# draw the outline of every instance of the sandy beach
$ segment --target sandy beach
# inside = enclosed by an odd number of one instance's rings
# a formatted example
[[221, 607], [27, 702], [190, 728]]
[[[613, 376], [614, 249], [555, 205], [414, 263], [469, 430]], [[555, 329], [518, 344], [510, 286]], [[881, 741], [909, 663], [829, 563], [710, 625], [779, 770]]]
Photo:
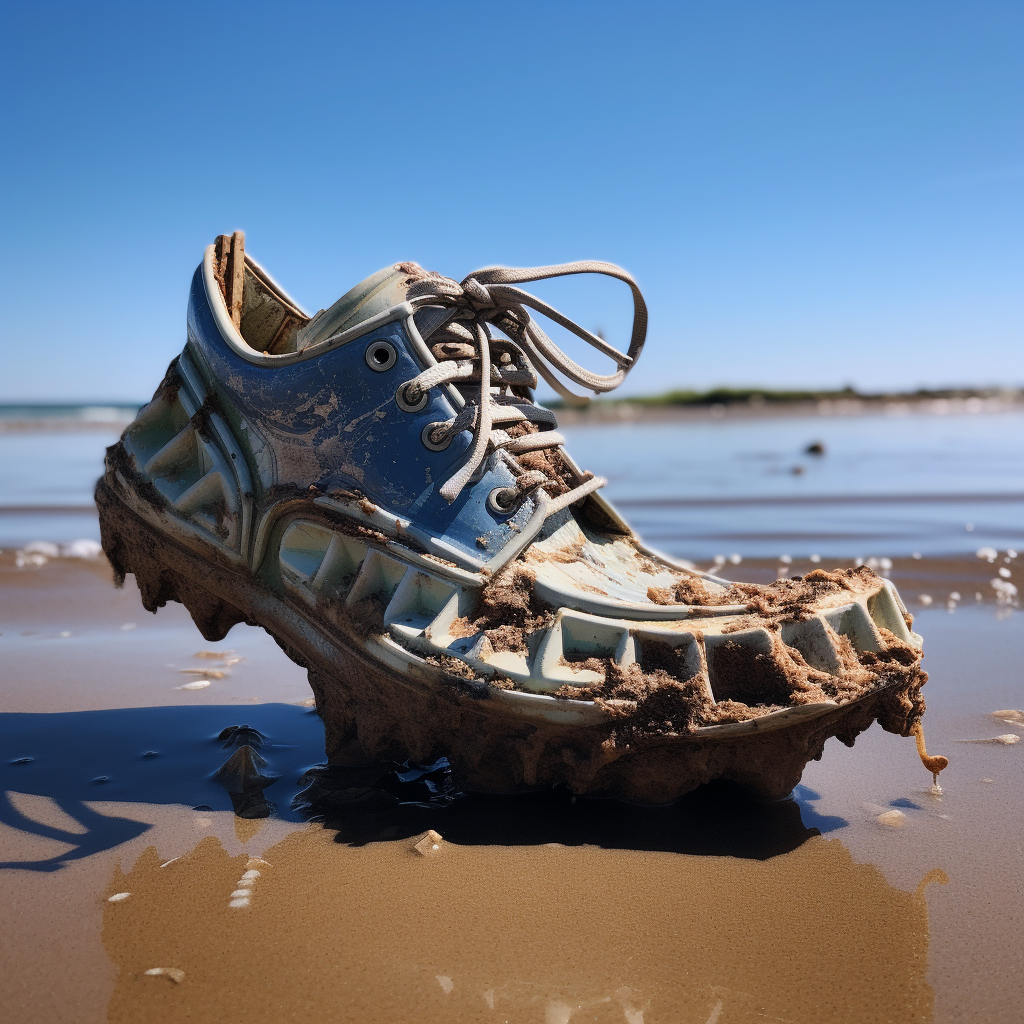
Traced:
[[[291, 807], [305, 769], [323, 759], [322, 731], [303, 675], [260, 630], [238, 625], [220, 645], [204, 642], [180, 605], [146, 614], [131, 581], [117, 592], [103, 560], [56, 558], [18, 568], [14, 551], [0, 554], [0, 648], [4, 666], [2, 854], [6, 890], [0, 934], [10, 979], [0, 999], [8, 1019], [48, 1021], [228, 1020], [621, 1021], [1011, 1021], [1019, 1005], [1022, 746], [989, 741], [1024, 728], [990, 713], [1023, 705], [1018, 669], [1024, 649], [1018, 612], [992, 600], [990, 563], [976, 557], [896, 559], [890, 574], [905, 595], [935, 595], [915, 608], [927, 648], [928, 748], [951, 758], [936, 797], [911, 742], [873, 729], [849, 749], [832, 740], [789, 800], [765, 804], [730, 786], [706, 788], [670, 808], [644, 809], [584, 800], [557, 791], [513, 797], [466, 797], [445, 807], [371, 801], [310, 822]], [[264, 820], [237, 819], [212, 775], [227, 755], [217, 734], [245, 724], [267, 736], [262, 751], [279, 780], [266, 790], [278, 813]], [[744, 559], [729, 575], [752, 582], [775, 577], [776, 559]], [[951, 614], [943, 598], [951, 591], [967, 595]], [[207, 688], [180, 688], [202, 677]]]

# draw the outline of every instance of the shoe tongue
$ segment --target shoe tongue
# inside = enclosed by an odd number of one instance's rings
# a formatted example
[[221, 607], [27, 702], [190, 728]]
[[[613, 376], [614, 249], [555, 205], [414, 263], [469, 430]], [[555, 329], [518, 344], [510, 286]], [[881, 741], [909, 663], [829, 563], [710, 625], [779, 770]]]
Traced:
[[421, 267], [414, 263], [402, 263], [381, 269], [351, 289], [329, 308], [320, 310], [305, 327], [298, 332], [296, 339], [296, 350], [302, 350], [369, 319], [391, 307], [404, 301], [410, 285], [428, 275]]

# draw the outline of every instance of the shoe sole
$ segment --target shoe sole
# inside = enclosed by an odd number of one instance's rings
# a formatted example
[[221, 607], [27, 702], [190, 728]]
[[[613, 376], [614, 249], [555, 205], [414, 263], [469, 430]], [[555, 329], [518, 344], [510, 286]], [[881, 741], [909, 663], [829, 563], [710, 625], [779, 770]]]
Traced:
[[401, 648], [352, 621], [347, 629], [335, 628], [282, 598], [248, 568], [227, 562], [210, 543], [201, 552], [168, 536], [121, 497], [122, 481], [110, 470], [95, 489], [103, 548], [118, 577], [134, 574], [145, 607], [153, 613], [171, 599], [185, 605], [205, 639], [219, 641], [239, 621], [264, 628], [295, 663], [306, 669], [324, 727], [327, 762], [348, 764], [387, 759], [429, 762], [445, 755], [466, 787], [479, 792], [512, 793], [564, 784], [576, 793], [648, 804], [666, 804], [712, 779], [731, 779], [771, 798], [784, 797], [796, 786], [808, 761], [821, 757], [826, 740], [834, 735], [848, 745], [877, 719], [889, 731], [907, 735], [923, 710], [919, 680], [896, 680], [845, 704], [815, 704], [789, 708], [749, 721], [705, 727], [689, 733], [644, 733], [623, 728], [623, 722], [589, 701], [564, 700], [496, 687], [482, 679], [464, 679], [414, 657], [397, 658]]

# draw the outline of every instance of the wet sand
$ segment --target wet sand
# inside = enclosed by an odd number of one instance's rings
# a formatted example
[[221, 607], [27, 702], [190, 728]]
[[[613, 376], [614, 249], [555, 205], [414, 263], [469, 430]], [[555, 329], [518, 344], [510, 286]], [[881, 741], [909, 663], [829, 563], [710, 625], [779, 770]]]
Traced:
[[[7, 969], [0, 1004], [4, 1019], [42, 1021], [603, 1021], [724, 1023], [738, 1021], [1017, 1021], [1021, 1013], [1024, 744], [960, 743], [1024, 730], [991, 717], [992, 710], [1023, 707], [1021, 613], [993, 604], [992, 565], [975, 558], [896, 559], [891, 572], [926, 639], [928, 749], [950, 757], [941, 798], [933, 795], [912, 743], [873, 728], [850, 750], [832, 739], [790, 800], [764, 804], [729, 786], [708, 787], [670, 808], [642, 810], [550, 793], [504, 798], [468, 797], [447, 807], [354, 807], [311, 823], [289, 807], [304, 768], [323, 759], [322, 734], [305, 677], [261, 631], [238, 625], [219, 645], [204, 642], [180, 605], [146, 614], [132, 585], [115, 592], [104, 563], [61, 559], [18, 570], [7, 552], [0, 556], [0, 658], [3, 664], [2, 760], [0, 954]], [[210, 776], [227, 756], [217, 732], [248, 723], [268, 736], [263, 752], [280, 780], [266, 790], [278, 813], [267, 820], [239, 820]], [[722, 567], [728, 577], [762, 582], [776, 575], [775, 559]], [[423, 854], [414, 848], [430, 828], [443, 837]], [[233, 891], [250, 888], [249, 905], [230, 907]], [[945, 603], [954, 590], [962, 596], [951, 614]], [[249, 869], [261, 872], [249, 886], [239, 882]], [[209, 687], [178, 689], [203, 678]]]

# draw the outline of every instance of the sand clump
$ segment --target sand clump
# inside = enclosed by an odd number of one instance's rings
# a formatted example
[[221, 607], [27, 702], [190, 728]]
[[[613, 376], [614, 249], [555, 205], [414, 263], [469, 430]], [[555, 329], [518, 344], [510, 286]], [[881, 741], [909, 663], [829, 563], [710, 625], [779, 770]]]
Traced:
[[515, 561], [503, 569], [482, 590], [477, 614], [472, 618], [455, 619], [451, 628], [452, 636], [470, 636], [482, 631], [494, 651], [527, 651], [529, 636], [547, 628], [554, 622], [555, 610], [537, 598], [534, 592], [536, 573], [520, 561]]

